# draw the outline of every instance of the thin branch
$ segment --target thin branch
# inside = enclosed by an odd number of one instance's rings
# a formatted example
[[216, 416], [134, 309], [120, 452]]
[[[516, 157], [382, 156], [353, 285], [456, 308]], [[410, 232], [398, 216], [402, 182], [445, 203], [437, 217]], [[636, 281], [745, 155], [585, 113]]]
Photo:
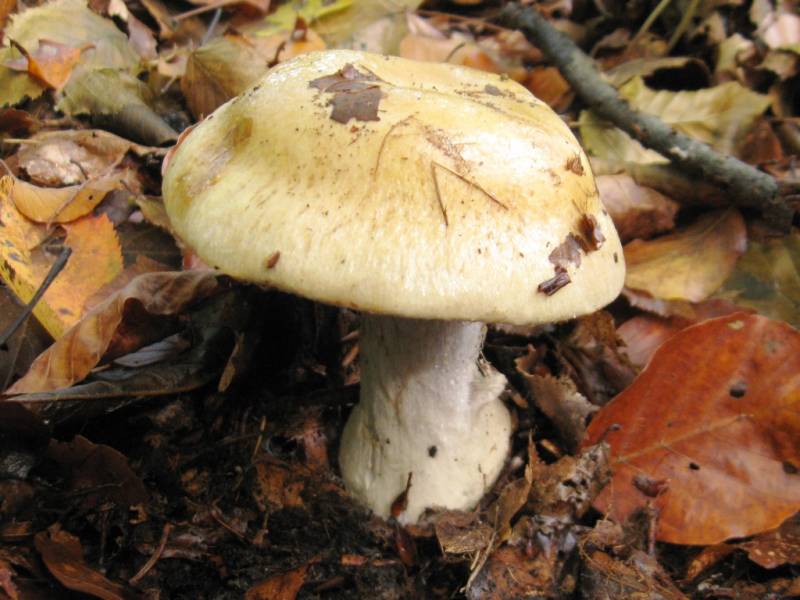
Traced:
[[59, 255], [56, 259], [42, 283], [39, 287], [34, 295], [17, 318], [0, 336], [0, 347], [4, 347], [6, 343], [19, 327], [22, 325], [32, 312], [36, 305], [57, 276], [65, 266], [72, 251], [70, 247], [64, 247]]
[[537, 11], [510, 2], [500, 13], [499, 19], [502, 24], [521, 30], [529, 41], [540, 49], [557, 68], [585, 103], [602, 118], [609, 121], [645, 146], [658, 152], [671, 160], [673, 164], [700, 179], [711, 182], [723, 191], [733, 204], [758, 208], [772, 225], [785, 230], [790, 226], [794, 212], [787, 202], [789, 194], [797, 191], [784, 189], [773, 177], [733, 157], [718, 153], [709, 146], [673, 130], [657, 117], [633, 110], [628, 103], [619, 96], [616, 89], [602, 79], [593, 61], [566, 36], [553, 28]]

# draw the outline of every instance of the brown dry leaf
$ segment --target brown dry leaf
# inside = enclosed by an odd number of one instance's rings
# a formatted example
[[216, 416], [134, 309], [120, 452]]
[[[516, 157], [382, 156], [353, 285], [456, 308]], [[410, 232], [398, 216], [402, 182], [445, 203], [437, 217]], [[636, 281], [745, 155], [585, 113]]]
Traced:
[[535, 404], [555, 425], [566, 445], [573, 450], [577, 448], [584, 436], [589, 417], [599, 408], [590, 403], [582, 394], [578, 392], [573, 381], [569, 378], [564, 376], [556, 378], [551, 375], [531, 375], [518, 369], [528, 383]]
[[265, 459], [255, 463], [257, 483], [253, 493], [257, 504], [265, 510], [276, 510], [286, 507], [296, 507], [303, 506], [301, 493], [305, 487], [306, 481], [310, 473], [305, 467], [299, 468], [295, 465], [291, 466], [273, 459]]
[[198, 118], [206, 116], [226, 101], [246, 90], [265, 74], [271, 64], [311, 51], [325, 49], [325, 42], [312, 30], [306, 29], [301, 39], [294, 39], [292, 32], [277, 33], [266, 37], [249, 36], [231, 33], [213, 40], [194, 51], [189, 57], [184, 75], [181, 80], [181, 88], [191, 112]]
[[139, 156], [165, 153], [159, 148], [139, 145], [106, 131], [94, 129], [63, 130], [38, 133], [28, 138], [15, 155], [19, 165], [33, 183], [50, 187], [59, 187], [79, 184], [96, 177], [119, 164], [127, 153], [131, 152]]
[[622, 241], [626, 242], [636, 238], [647, 239], [657, 234], [672, 230], [679, 205], [668, 197], [655, 190], [638, 184], [629, 174], [620, 174], [616, 175], [601, 175], [595, 178], [602, 203], [610, 214]]
[[41, 84], [58, 91], [65, 85], [71, 75], [73, 69], [80, 59], [83, 48], [76, 48], [63, 44], [43, 39], [39, 41], [38, 47], [32, 54], [20, 44], [12, 39], [11, 44], [23, 55], [23, 59], [6, 62], [6, 66], [16, 70], [24, 70]]
[[437, 515], [434, 524], [435, 533], [443, 552], [453, 554], [472, 554], [482, 551], [487, 548], [493, 539], [493, 528], [488, 524], [480, 520], [476, 512], [446, 511]]
[[474, 40], [455, 33], [449, 38], [436, 38], [416, 33], [409, 33], [400, 41], [399, 52], [400, 57], [416, 60], [431, 62], [446, 62], [452, 64], [462, 65], [481, 70], [496, 73], [501, 73], [502, 69]]
[[580, 580], [583, 598], [617, 598], [629, 600], [688, 600], [687, 596], [681, 593], [655, 558], [637, 550], [625, 561], [619, 560], [600, 550], [593, 550], [586, 553], [584, 565], [585, 571]]
[[308, 563], [290, 571], [278, 574], [250, 588], [245, 594], [245, 600], [295, 600], [300, 589], [304, 585], [308, 567]]
[[42, 188], [10, 176], [0, 177], [0, 193], [10, 198], [21, 214], [32, 221], [49, 225], [55, 223], [67, 223], [89, 214], [105, 197], [108, 192], [122, 188], [122, 172], [115, 172], [87, 181], [83, 184], [60, 188]]
[[800, 564], [800, 521], [796, 516], [785, 522], [776, 530], [757, 535], [751, 540], [734, 545], [746, 551], [750, 560], [767, 569], [772, 569], [787, 564]]
[[627, 244], [624, 249], [627, 268], [626, 287], [647, 293], [656, 299], [698, 302], [706, 299], [719, 288], [733, 270], [736, 262], [746, 249], [747, 235], [743, 219], [738, 211], [732, 209], [724, 211], [715, 211], [702, 216], [690, 226], [673, 234], [649, 241], [636, 240]]
[[496, 533], [498, 541], [505, 541], [511, 533], [511, 521], [525, 505], [531, 490], [533, 478], [530, 466], [526, 471], [524, 478], [514, 480], [503, 487], [497, 500], [490, 505], [487, 510], [487, 520], [492, 523]]
[[554, 582], [553, 566], [542, 552], [529, 557], [525, 551], [514, 546], [503, 546], [492, 553], [468, 589], [466, 595], [469, 600], [516, 600], [521, 598], [550, 597]]
[[[84, 301], [103, 285], [112, 279], [122, 269], [122, 257], [114, 227], [105, 215], [95, 217], [86, 217], [63, 226], [67, 232], [65, 243], [73, 252], [66, 266], [47, 291], [34, 310], [34, 314], [53, 337], [58, 338], [82, 316]], [[0, 276], [23, 302], [28, 302], [48, 272], [54, 259], [40, 248], [33, 248], [29, 245], [42, 241], [47, 233], [46, 228], [32, 223], [19, 213], [7, 195], [0, 193], [0, 237], [5, 241], [0, 246]]]
[[59, 525], [54, 525], [47, 530], [37, 533], [34, 540], [35, 546], [50, 573], [66, 588], [105, 600], [137, 600], [141, 597], [126, 586], [112, 582], [96, 570], [88, 566], [84, 560], [80, 539], [60, 529]]
[[71, 442], [60, 442], [51, 440], [46, 456], [61, 467], [68, 482], [68, 490], [82, 497], [81, 506], [85, 509], [95, 508], [102, 503], [110, 501], [120, 506], [126, 507], [148, 502], [148, 493], [143, 483], [130, 467], [127, 457], [111, 447], [101, 444], [95, 444], [81, 436], [76, 436]]
[[572, 101], [574, 95], [569, 84], [555, 67], [537, 67], [531, 70], [525, 83], [525, 85], [536, 97], [545, 102], [557, 112], [562, 112], [566, 110]]
[[[699, 323], [678, 333], [664, 343], [635, 382], [596, 415], [589, 428], [585, 445], [604, 438], [612, 447], [613, 480], [596, 501], [597, 506], [621, 522], [637, 508], [650, 501], [660, 511], [657, 539], [680, 544], [715, 544], [732, 537], [746, 536], [773, 528], [800, 509], [800, 482], [795, 474], [800, 466], [800, 387], [797, 374], [800, 370], [800, 333], [785, 324], [755, 315], [740, 313]], [[667, 480], [668, 488], [655, 499], [646, 495], [632, 483], [635, 477], [643, 475], [654, 481]]]
[[634, 316], [623, 323], [617, 330], [618, 335], [624, 341], [628, 357], [635, 366], [643, 368], [657, 348], [670, 337], [679, 331], [691, 325], [704, 320], [718, 317], [742, 311], [751, 312], [726, 300], [714, 298], [701, 303], [689, 306], [685, 315], [677, 315], [665, 318], [658, 316], [646, 314]]
[[45, 352], [36, 359], [27, 374], [8, 390], [6, 394], [18, 394], [49, 391], [66, 387], [86, 377], [105, 355], [125, 317], [127, 304], [135, 303], [151, 315], [169, 315], [178, 313], [189, 303], [209, 295], [216, 287], [216, 275], [208, 271], [193, 271], [189, 272], [167, 272], [145, 273], [136, 277], [120, 290], [90, 310], [84, 317]]

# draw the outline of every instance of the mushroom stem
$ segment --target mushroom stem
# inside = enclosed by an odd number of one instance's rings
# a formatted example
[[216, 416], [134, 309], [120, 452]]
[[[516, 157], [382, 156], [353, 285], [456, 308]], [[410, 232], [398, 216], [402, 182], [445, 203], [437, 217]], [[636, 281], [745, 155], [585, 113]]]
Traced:
[[343, 432], [339, 460], [344, 479], [350, 492], [380, 516], [389, 517], [392, 504], [405, 489], [411, 473], [406, 509], [398, 518], [403, 523], [415, 522], [426, 508], [468, 509], [476, 504], [498, 476], [508, 453], [511, 422], [509, 412], [499, 398], [506, 379], [479, 356], [486, 329], [480, 322], [422, 320], [363, 314], [360, 334], [361, 376], [360, 402], [354, 409]]

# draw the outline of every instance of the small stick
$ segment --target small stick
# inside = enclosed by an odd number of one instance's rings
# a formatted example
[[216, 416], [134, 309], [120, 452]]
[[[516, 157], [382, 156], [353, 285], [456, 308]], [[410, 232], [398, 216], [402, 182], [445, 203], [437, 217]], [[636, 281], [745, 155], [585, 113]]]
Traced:
[[71, 254], [72, 250], [68, 247], [64, 247], [59, 255], [51, 267], [48, 273], [34, 295], [17, 318], [0, 336], [0, 348], [4, 347], [8, 340], [25, 321], [29, 317], [36, 305], [52, 283], [65, 266]]
[[656, 116], [636, 111], [620, 97], [616, 89], [602, 80], [594, 62], [566, 36], [552, 27], [545, 18], [532, 8], [512, 2], [503, 8], [499, 16], [500, 23], [521, 30], [529, 41], [538, 47], [557, 68], [575, 91], [596, 114], [620, 128], [637, 141], [667, 157], [674, 165], [691, 173], [700, 180], [711, 182], [729, 196], [734, 205], [758, 208], [771, 225], [782, 230], [789, 230], [794, 212], [791, 206], [792, 195], [798, 193], [794, 186], [781, 183], [771, 176], [731, 156], [720, 154], [708, 145], [673, 130]]
[[136, 586], [141, 579], [145, 577], [148, 572], [153, 568], [162, 554], [168, 541], [169, 535], [173, 527], [171, 523], [166, 523], [164, 526], [159, 544], [155, 551], [138, 572], [134, 576], [129, 579], [129, 585]]

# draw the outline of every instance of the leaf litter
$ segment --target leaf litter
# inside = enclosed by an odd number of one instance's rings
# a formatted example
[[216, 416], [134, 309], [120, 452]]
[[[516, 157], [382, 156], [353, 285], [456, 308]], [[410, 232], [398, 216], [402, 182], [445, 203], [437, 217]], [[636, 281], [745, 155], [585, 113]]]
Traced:
[[[725, 193], [674, 169], [595, 116], [534, 46], [492, 22], [490, 3], [464, 1], [420, 9], [416, 0], [202, 3], [192, 12], [170, 1], [90, 3], [56, 0], [14, 12], [13, 3], [0, 9], [9, 18], [0, 55], [0, 131], [5, 169], [0, 197], [0, 259], [4, 320], [32, 296], [63, 245], [74, 254], [23, 328], [0, 351], [4, 362], [0, 466], [0, 587], [7, 597], [50, 597], [65, 590], [102, 598], [351, 598], [688, 597], [701, 593], [759, 598], [799, 591], [796, 474], [797, 332], [780, 321], [798, 324], [796, 233], [770, 232], [753, 212], [725, 210]], [[484, 352], [506, 376], [516, 424], [512, 454], [498, 483], [474, 511], [434, 511], [419, 525], [405, 527], [372, 517], [350, 500], [338, 479], [335, 453], [346, 414], [358, 395], [358, 320], [353, 313], [233, 283], [206, 270], [187, 252], [181, 272], [142, 257], [179, 259], [159, 197], [161, 146], [178, 142], [178, 133], [254, 83], [271, 66], [305, 51], [346, 46], [480, 68], [519, 80], [575, 124], [600, 176], [598, 190], [625, 242], [627, 298], [578, 321], [527, 330], [492, 329]], [[705, 6], [676, 43], [672, 18], [628, 10], [616, 5], [586, 9], [596, 24], [615, 31], [595, 44], [597, 63], [630, 103], [725, 153], [735, 154], [784, 180], [795, 178], [797, 111], [788, 104], [798, 72], [796, 19], [784, 2]], [[380, 119], [381, 83], [354, 68], [320, 78], [316, 87], [338, 122]], [[563, 274], [603, 241], [589, 222], [551, 254], [555, 277], [544, 287], [553, 294], [568, 283]], [[541, 8], [575, 39], [586, 42], [587, 22], [567, 2]]]

